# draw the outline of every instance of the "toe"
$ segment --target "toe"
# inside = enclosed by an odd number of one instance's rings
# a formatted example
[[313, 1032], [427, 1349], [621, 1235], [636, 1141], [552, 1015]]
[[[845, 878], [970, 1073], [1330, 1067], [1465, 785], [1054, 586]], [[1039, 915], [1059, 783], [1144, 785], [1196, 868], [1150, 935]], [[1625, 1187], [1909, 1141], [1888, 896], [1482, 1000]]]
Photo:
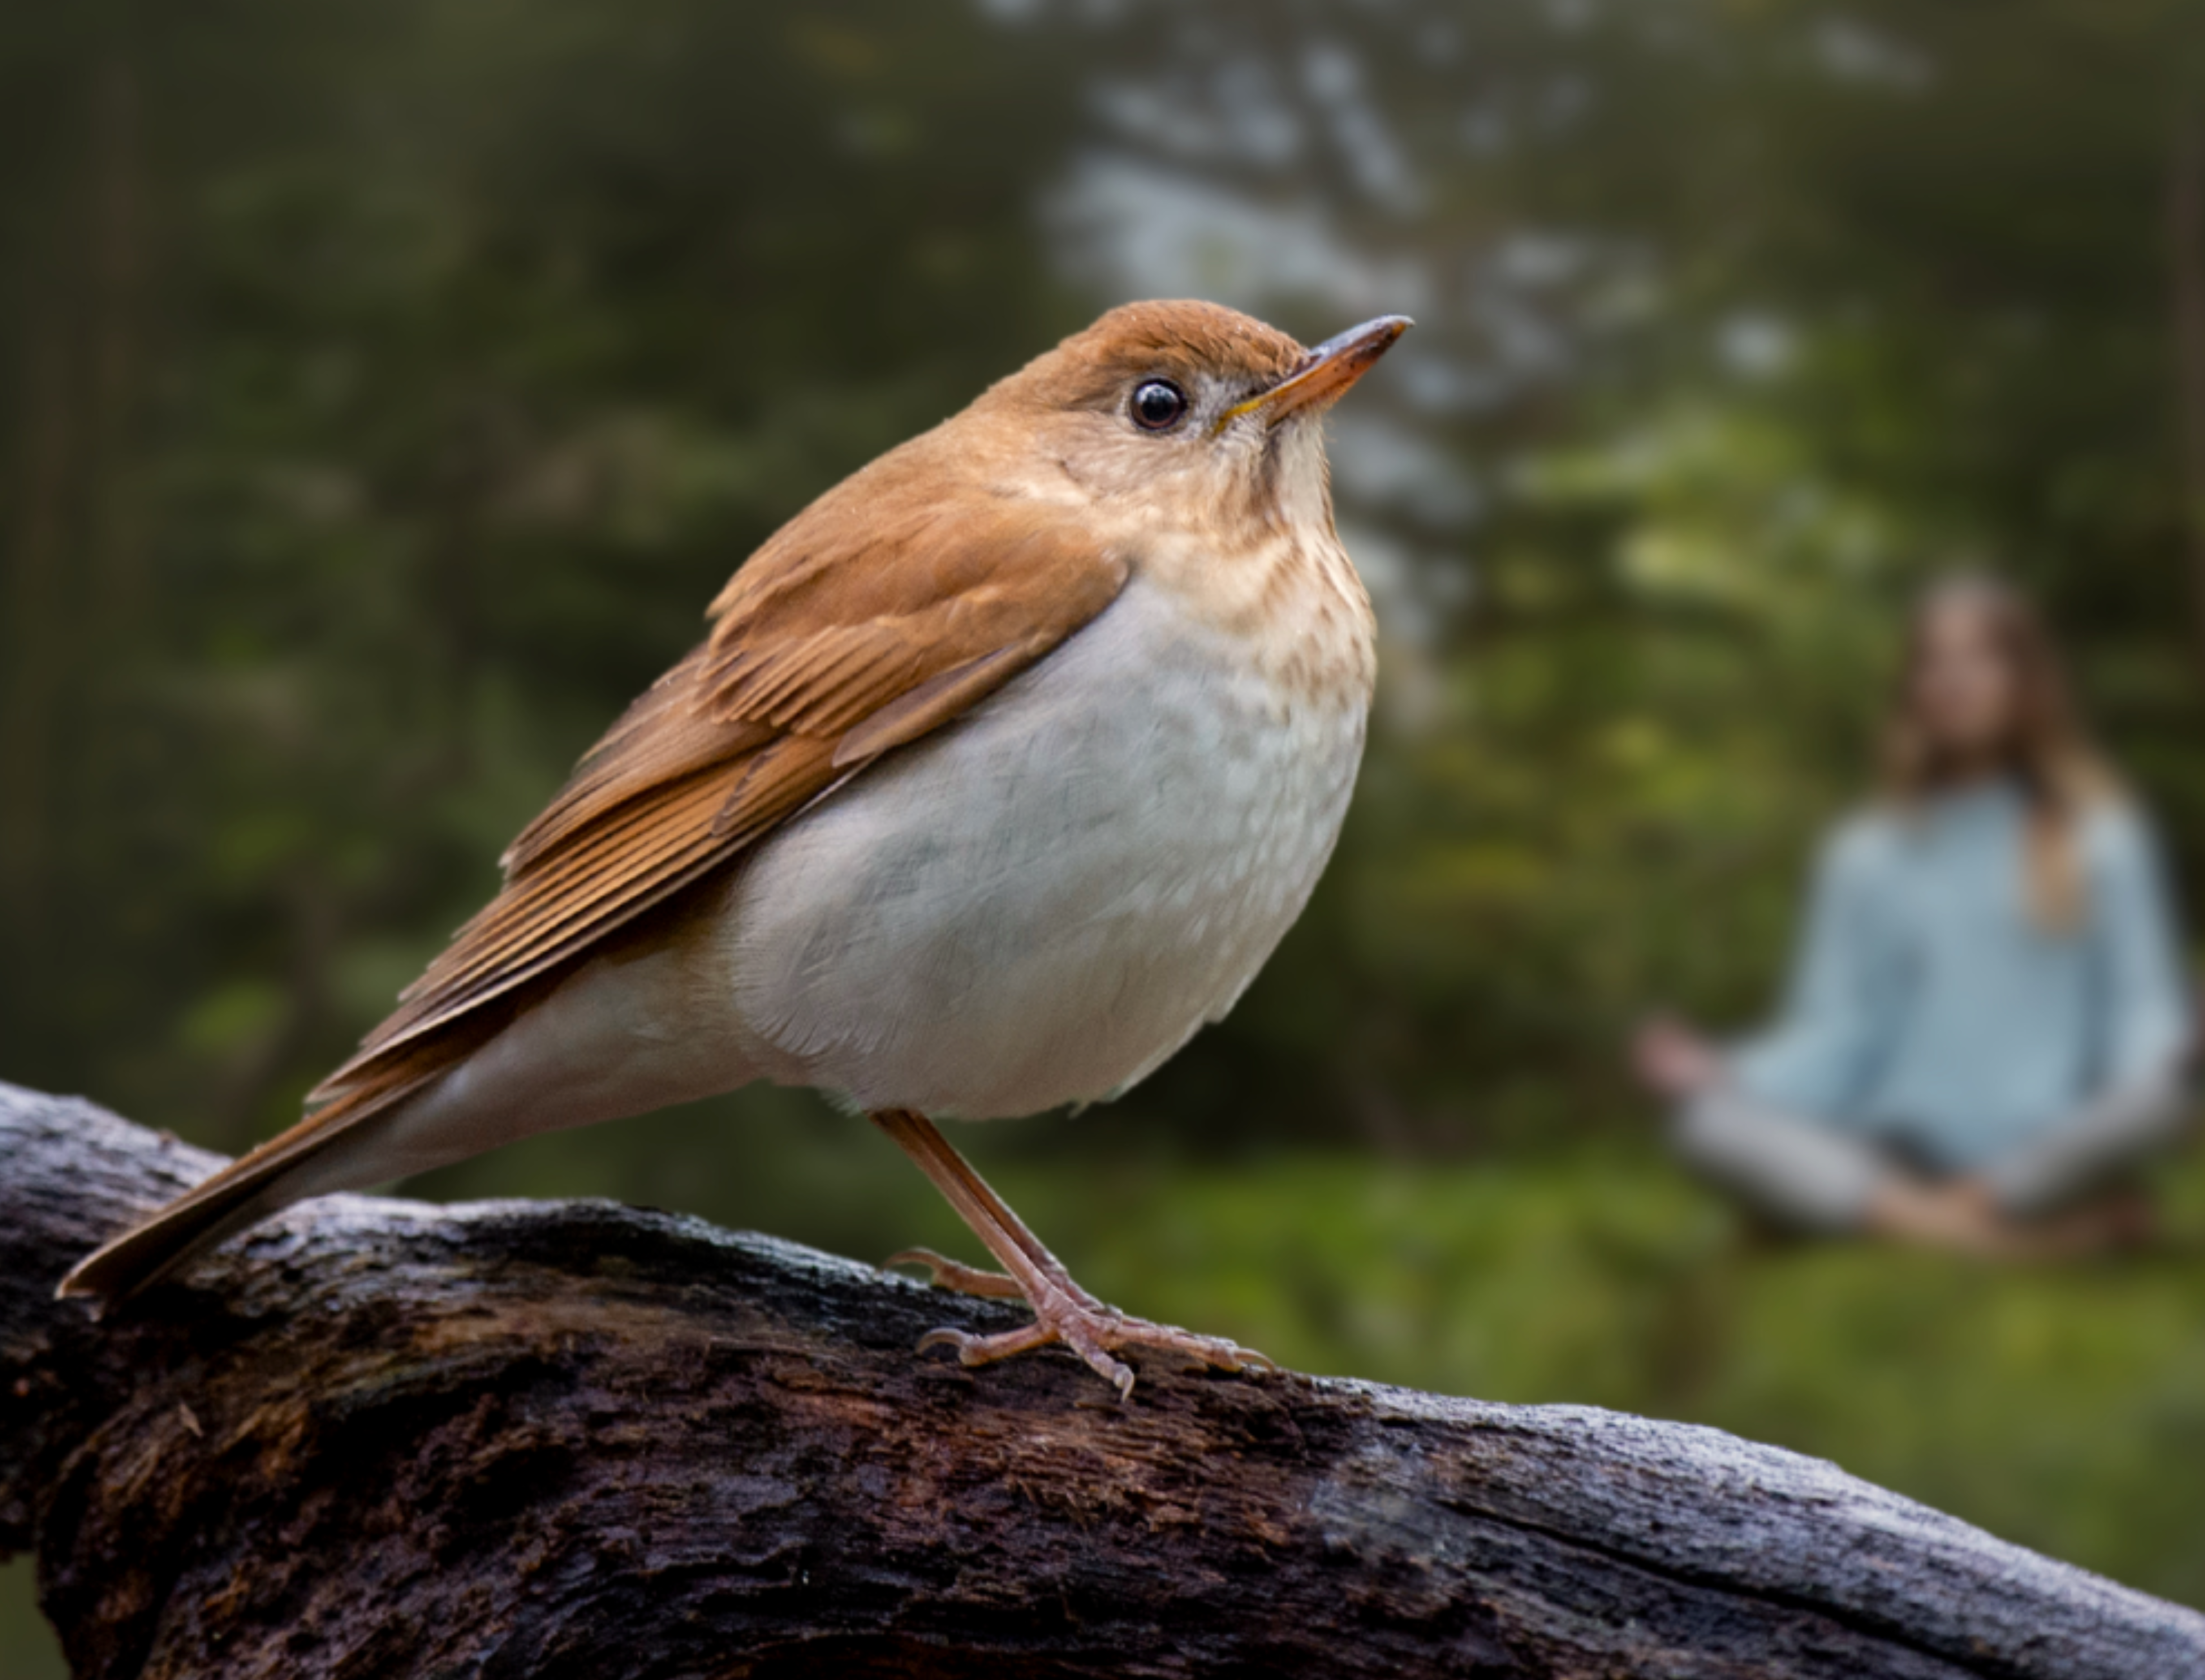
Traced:
[[1180, 1356], [1194, 1365], [1238, 1373], [1251, 1371], [1270, 1373], [1281, 1368], [1268, 1356], [1224, 1339], [1203, 1336], [1172, 1327], [1129, 1321], [1115, 1327], [1107, 1340], [1112, 1348], [1144, 1347]]
[[1051, 1344], [1059, 1339], [1054, 1330], [1037, 1322], [1007, 1332], [985, 1336], [950, 1327], [937, 1327], [923, 1335], [917, 1346], [921, 1352], [939, 1345], [955, 1348], [961, 1365], [976, 1367]]
[[1114, 1357], [1102, 1340], [1076, 1323], [1062, 1327], [1056, 1336], [1068, 1349], [1116, 1389], [1121, 1402], [1129, 1398], [1136, 1380], [1133, 1368]]
[[984, 1298], [1006, 1299], [1023, 1298], [1023, 1292], [1014, 1280], [1004, 1274], [971, 1267], [927, 1249], [911, 1249], [897, 1252], [882, 1263], [886, 1267], [916, 1265], [927, 1268], [931, 1285], [962, 1294]]

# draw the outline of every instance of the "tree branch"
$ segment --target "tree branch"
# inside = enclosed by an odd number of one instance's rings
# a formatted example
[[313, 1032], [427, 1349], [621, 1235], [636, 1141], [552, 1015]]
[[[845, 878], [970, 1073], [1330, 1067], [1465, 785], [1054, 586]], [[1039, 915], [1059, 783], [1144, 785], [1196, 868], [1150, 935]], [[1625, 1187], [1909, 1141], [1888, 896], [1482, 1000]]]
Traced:
[[2205, 1618], [2027, 1552], [1811, 1460], [1697, 1428], [1582, 1409], [1501, 1407], [1327, 1379], [1198, 1376], [1151, 1368], [1124, 1408], [1070, 1360], [1044, 1356], [972, 1373], [912, 1347], [937, 1321], [997, 1328], [1018, 1317], [784, 1244], [602, 1203], [427, 1205], [345, 1196], [300, 1208], [98, 1324], [51, 1289], [83, 1249], [217, 1163], [87, 1105], [0, 1086], [0, 1552], [36, 1546], [45, 1600], [80, 1677], [981, 1675], [2056, 1677], [2205, 1676]]

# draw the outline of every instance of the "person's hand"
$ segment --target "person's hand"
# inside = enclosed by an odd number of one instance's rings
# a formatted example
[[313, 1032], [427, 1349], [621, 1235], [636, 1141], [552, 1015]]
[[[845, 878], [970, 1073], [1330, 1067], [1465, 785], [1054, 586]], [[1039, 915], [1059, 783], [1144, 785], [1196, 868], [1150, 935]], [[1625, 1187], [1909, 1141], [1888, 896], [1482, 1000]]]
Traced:
[[1958, 1183], [1923, 1181], [1910, 1173], [1893, 1172], [1878, 1186], [1867, 1208], [1866, 1225], [1875, 1234], [1919, 1245], [1961, 1251], [1981, 1251], [1982, 1234], [1979, 1200]]
[[1725, 1066], [1720, 1052], [1685, 1025], [1670, 1018], [1658, 1017], [1643, 1024], [1634, 1039], [1631, 1060], [1639, 1079], [1657, 1094], [1675, 1101], [1685, 1101], [1701, 1095], [1721, 1080]]
[[2000, 1211], [1988, 1181], [1976, 1177], [1963, 1177], [1936, 1183], [1926, 1183], [1895, 1173], [1880, 1185], [1868, 1208], [1867, 1225], [1873, 1232], [1916, 1244], [1988, 1258], [2024, 1258], [2030, 1247], [2028, 1233], [2011, 1224]]

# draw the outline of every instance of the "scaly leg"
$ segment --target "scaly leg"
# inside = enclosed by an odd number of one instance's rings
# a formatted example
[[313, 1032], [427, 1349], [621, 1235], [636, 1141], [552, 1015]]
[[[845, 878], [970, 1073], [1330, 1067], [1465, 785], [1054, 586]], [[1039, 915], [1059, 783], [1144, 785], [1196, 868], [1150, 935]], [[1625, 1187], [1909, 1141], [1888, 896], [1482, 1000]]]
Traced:
[[870, 1116], [913, 1160], [1005, 1268], [1003, 1274], [983, 1272], [925, 1250], [905, 1250], [888, 1262], [924, 1264], [936, 1285], [969, 1294], [997, 1298], [1023, 1296], [1037, 1315], [1034, 1325], [988, 1337], [946, 1327], [929, 1332], [919, 1346], [952, 1345], [965, 1365], [975, 1366], [1054, 1343], [1061, 1343], [1115, 1387], [1122, 1398], [1131, 1393], [1135, 1373], [1112, 1354], [1126, 1348], [1147, 1347], [1177, 1353], [1204, 1364], [1230, 1370], [1277, 1368], [1266, 1356], [1224, 1340], [1129, 1317], [1087, 1294], [926, 1118], [912, 1111], [890, 1109]]

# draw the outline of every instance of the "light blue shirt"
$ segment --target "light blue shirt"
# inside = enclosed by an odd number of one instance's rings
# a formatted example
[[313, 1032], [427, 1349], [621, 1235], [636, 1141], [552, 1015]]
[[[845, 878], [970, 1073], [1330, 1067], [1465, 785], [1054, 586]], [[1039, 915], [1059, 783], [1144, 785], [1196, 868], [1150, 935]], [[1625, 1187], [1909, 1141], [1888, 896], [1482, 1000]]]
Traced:
[[1994, 784], [1941, 798], [1917, 813], [1871, 812], [1841, 825], [1823, 848], [1807, 929], [1782, 1018], [1737, 1054], [1731, 1070], [1741, 1089], [1767, 1103], [1828, 1124], [1901, 1138], [1946, 1171], [1976, 1170], [2059, 1125], [2093, 1095], [2166, 1075], [2188, 1046], [2190, 1027], [2176, 930], [2151, 834], [2134, 809], [2107, 801], [2084, 816], [2077, 838], [2084, 908], [2072, 931], [2049, 932], [2030, 919], [2025, 897], [2026, 807], [2017, 788]]

